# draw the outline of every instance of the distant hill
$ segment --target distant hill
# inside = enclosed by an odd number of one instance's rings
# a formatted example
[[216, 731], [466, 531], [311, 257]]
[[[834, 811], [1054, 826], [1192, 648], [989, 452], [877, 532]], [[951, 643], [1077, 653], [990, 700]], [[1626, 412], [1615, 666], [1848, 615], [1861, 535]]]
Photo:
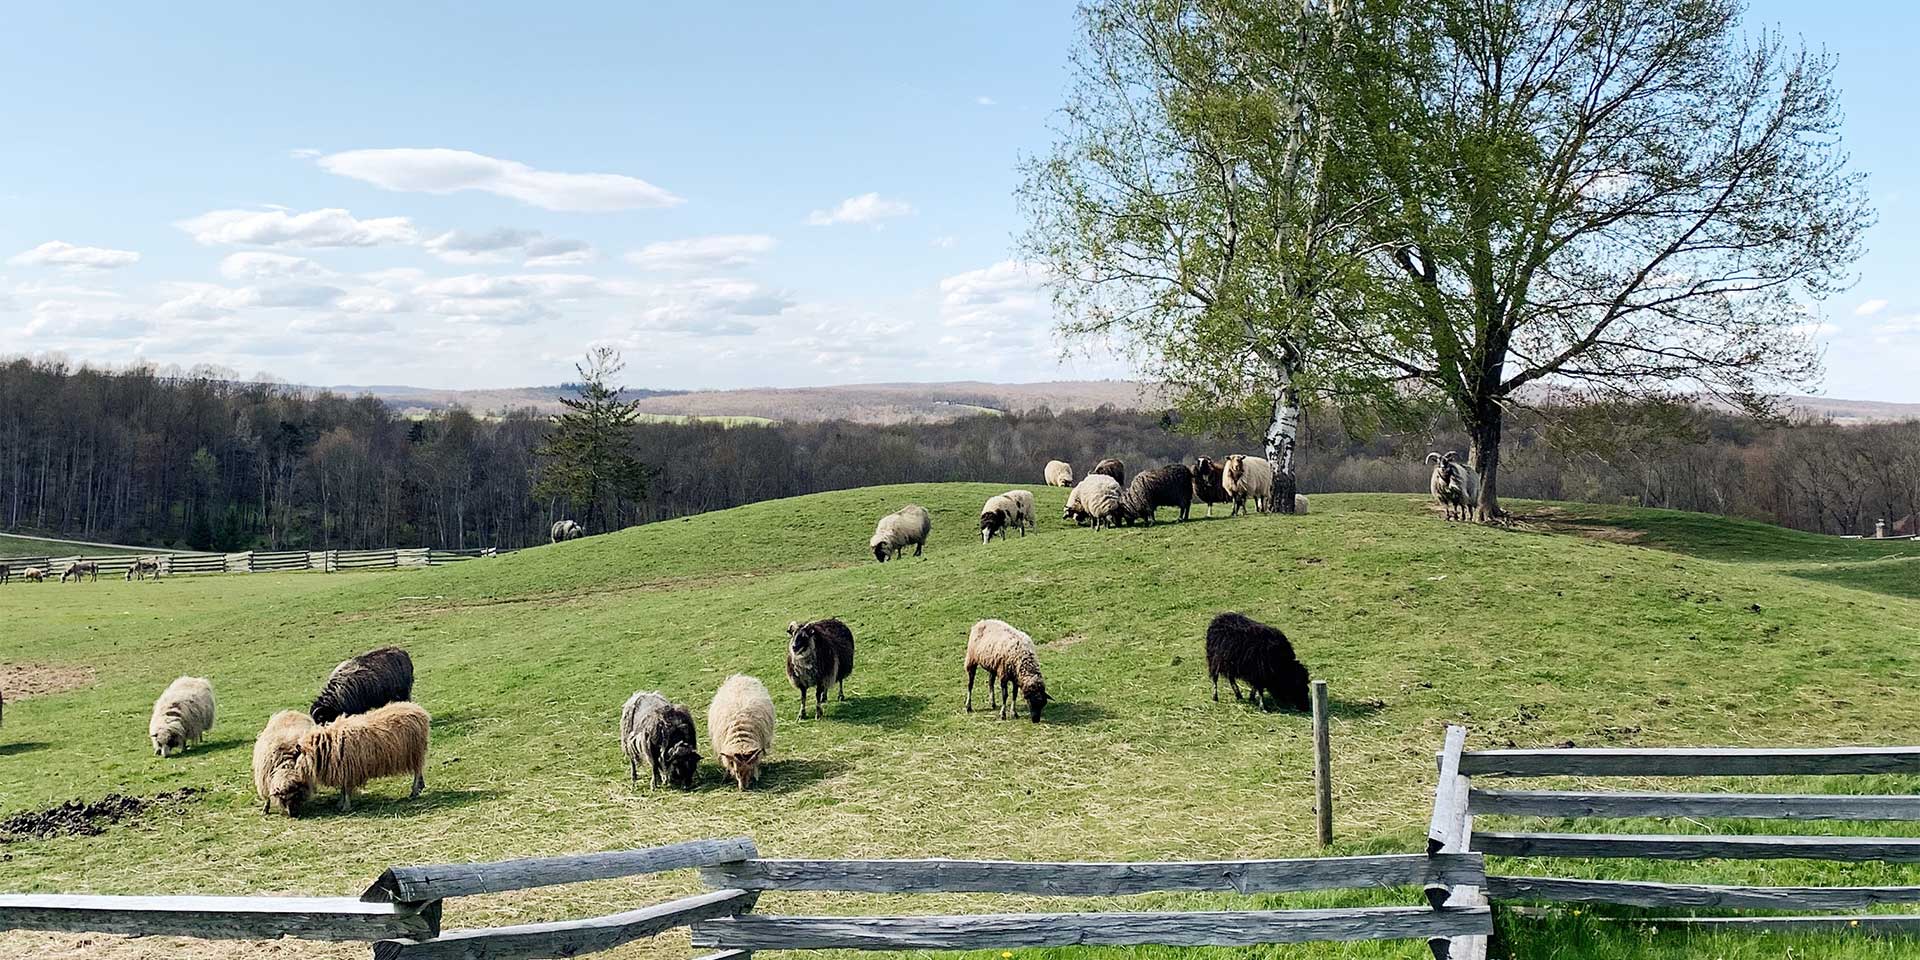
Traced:
[[[628, 390], [625, 396], [639, 400], [642, 412], [665, 417], [738, 418], [796, 421], [847, 420], [866, 423], [942, 421], [984, 413], [1022, 413], [1045, 407], [1056, 411], [1110, 406], [1121, 409], [1151, 409], [1166, 403], [1165, 389], [1141, 381], [1099, 380], [1008, 384], [973, 381], [839, 385], [822, 387], [686, 391]], [[562, 409], [559, 398], [572, 392], [568, 385], [480, 390], [442, 390], [401, 386], [332, 386], [333, 391], [352, 394], [371, 393], [402, 412], [431, 412], [458, 405], [483, 414], [525, 408], [551, 413]], [[1852, 423], [1920, 419], [1920, 403], [1892, 403], [1803, 396], [1787, 397], [1787, 406], [1797, 415]]]

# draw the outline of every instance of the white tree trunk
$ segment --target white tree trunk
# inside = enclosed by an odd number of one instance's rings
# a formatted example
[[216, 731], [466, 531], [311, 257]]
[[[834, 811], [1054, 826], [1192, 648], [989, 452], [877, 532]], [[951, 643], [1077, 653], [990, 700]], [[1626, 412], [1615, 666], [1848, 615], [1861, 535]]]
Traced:
[[1299, 430], [1302, 414], [1293, 384], [1293, 370], [1282, 362], [1275, 366], [1281, 382], [1275, 394], [1272, 418], [1266, 436], [1266, 456], [1272, 465], [1274, 473], [1273, 489], [1269, 512], [1293, 513], [1295, 505], [1296, 476]]

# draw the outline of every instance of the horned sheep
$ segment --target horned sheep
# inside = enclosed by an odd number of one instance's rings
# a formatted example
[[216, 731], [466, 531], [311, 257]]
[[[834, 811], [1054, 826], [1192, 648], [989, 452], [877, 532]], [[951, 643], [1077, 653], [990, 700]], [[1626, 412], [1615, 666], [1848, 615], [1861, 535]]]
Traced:
[[1257, 705], [1263, 705], [1263, 693], [1294, 709], [1304, 711], [1310, 708], [1309, 674], [1305, 666], [1300, 664], [1287, 637], [1279, 630], [1238, 613], [1223, 613], [1213, 618], [1206, 631], [1205, 646], [1208, 673], [1213, 689], [1213, 700], [1218, 701], [1218, 680], [1226, 676], [1236, 700], [1241, 699], [1240, 683], [1245, 682], [1249, 689], [1247, 699]]
[[1221, 463], [1204, 456], [1196, 458], [1191, 468], [1193, 479], [1193, 498], [1205, 503], [1209, 518], [1213, 504], [1227, 502], [1231, 499], [1226, 492], [1223, 485], [1224, 467]]
[[870, 540], [870, 547], [876, 560], [882, 562], [891, 559], [898, 559], [908, 545], [914, 547], [914, 556], [921, 556], [931, 530], [930, 517], [924, 507], [914, 504], [908, 504], [880, 519]]
[[744, 791], [756, 781], [774, 743], [775, 709], [770, 693], [761, 680], [742, 674], [735, 674], [727, 679], [717, 691], [709, 707], [708, 726], [711, 745], [727, 774], [733, 778], [739, 790]]
[[1256, 511], [1265, 512], [1271, 509], [1273, 474], [1271, 463], [1264, 458], [1235, 454], [1228, 457], [1224, 468], [1222, 483], [1225, 491], [1234, 504], [1230, 517], [1247, 511], [1247, 501], [1252, 499]]
[[1072, 467], [1068, 461], [1052, 460], [1047, 463], [1044, 469], [1044, 483], [1048, 486], [1071, 488], [1074, 484]]
[[274, 807], [273, 780], [276, 775], [287, 776], [282, 771], [292, 765], [300, 739], [317, 726], [310, 715], [299, 710], [284, 710], [274, 713], [256, 739], [252, 757], [252, 771], [256, 794], [263, 802], [263, 813], [271, 813]]
[[989, 619], [976, 622], [970, 629], [964, 665], [967, 676], [966, 710], [971, 713], [976, 672], [983, 669], [987, 672], [990, 686], [990, 706], [999, 709], [1002, 720], [1014, 717], [1014, 702], [1017, 696], [1027, 701], [1031, 722], [1038, 723], [1049, 698], [1038, 662], [1037, 650], [1030, 636], [1001, 620]]
[[203, 678], [181, 676], [171, 683], [154, 703], [149, 726], [149, 737], [155, 753], [163, 758], [185, 750], [189, 744], [198, 743], [214, 725], [216, 709], [215, 695], [210, 682]]
[[424, 773], [429, 745], [431, 720], [427, 712], [417, 704], [403, 701], [320, 725], [304, 734], [296, 745], [292, 762], [273, 777], [269, 793], [289, 816], [297, 816], [304, 801], [321, 786], [339, 790], [339, 810], [350, 811], [352, 793], [372, 780], [411, 773], [414, 779], [408, 799], [417, 798], [425, 786]]
[[1434, 466], [1430, 481], [1430, 489], [1436, 500], [1443, 506], [1447, 520], [1471, 520], [1473, 509], [1479, 502], [1479, 479], [1472, 467], [1457, 460], [1458, 452], [1450, 451], [1444, 455], [1432, 451], [1425, 460]]
[[828, 687], [837, 687], [839, 701], [845, 702], [844, 679], [853, 672], [855, 647], [853, 634], [845, 623], [836, 618], [805, 622], [790, 622], [787, 629], [790, 640], [786, 660], [786, 672], [791, 684], [799, 691], [801, 698], [800, 719], [807, 719], [809, 688], [815, 692], [815, 718], [823, 717]]
[[683, 790], [693, 789], [700, 757], [696, 750], [697, 736], [691, 711], [684, 705], [671, 703], [658, 691], [641, 691], [632, 695], [623, 706], [620, 731], [620, 742], [630, 767], [630, 779], [637, 782], [638, 765], [644, 760], [650, 769], [651, 785], [656, 788], [664, 783]]
[[414, 677], [414, 668], [409, 653], [397, 647], [383, 647], [342, 661], [333, 670], [311, 706], [310, 713], [316, 722], [325, 724], [343, 716], [368, 712], [390, 703], [411, 700]]

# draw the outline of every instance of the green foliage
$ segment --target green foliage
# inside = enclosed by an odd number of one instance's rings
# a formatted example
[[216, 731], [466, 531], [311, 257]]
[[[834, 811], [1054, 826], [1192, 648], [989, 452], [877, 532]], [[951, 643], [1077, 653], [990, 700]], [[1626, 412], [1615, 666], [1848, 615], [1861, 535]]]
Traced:
[[[1920, 713], [1896, 709], [1920, 669], [1920, 651], [1897, 641], [1920, 615], [1920, 599], [1798, 576], [1814, 564], [1872, 571], [1914, 545], [1868, 544], [1677, 512], [1520, 503], [1515, 510], [1560, 520], [1510, 532], [1438, 521], [1421, 495], [1315, 495], [1310, 516], [1217, 519], [1096, 533], [1057, 520], [1066, 491], [1034, 487], [1043, 520], [1036, 534], [982, 547], [973, 524], [980, 502], [1004, 483], [877, 486], [770, 502], [424, 572], [179, 577], [155, 583], [0, 588], [0, 617], [34, 626], [8, 635], [6, 663], [91, 667], [90, 687], [9, 701], [0, 739], [0, 816], [108, 793], [206, 788], [204, 799], [86, 836], [6, 844], [0, 890], [49, 892], [355, 895], [387, 865], [532, 856], [750, 833], [768, 856], [1146, 859], [1314, 855], [1308, 719], [1208, 700], [1200, 636], [1210, 615], [1233, 608], [1282, 626], [1332, 692], [1337, 854], [1423, 850], [1436, 747], [1446, 722], [1469, 723], [1475, 745], [1920, 743]], [[426, 794], [408, 802], [404, 779], [376, 782], [348, 816], [321, 809], [298, 821], [263, 817], [251, 794], [248, 744], [272, 711], [303, 705], [340, 658], [391, 642], [410, 649], [418, 668], [416, 696], [435, 718]], [[630, 787], [615, 738], [620, 704], [636, 689], [661, 689], [703, 718], [710, 693], [736, 670], [767, 680], [779, 704], [778, 732], [763, 788], [736, 793], [708, 758], [693, 794]], [[962, 712], [965, 628], [991, 615], [1032, 632], [1055, 702], [1040, 727]], [[859, 666], [824, 720], [802, 722], [781, 671], [787, 621], [830, 614], [849, 621], [859, 641]], [[694, 877], [678, 874], [461, 901], [459, 927], [616, 912], [694, 888]], [[1250, 901], [1229, 896], [1035, 902], [975, 895], [912, 899], [782, 894], [777, 910], [803, 914], [1234, 907]], [[1700, 882], [1913, 884], [1913, 865], [1779, 863], [1592, 863], [1599, 875]], [[170, 761], [153, 758], [143, 736], [151, 698], [182, 671], [214, 679], [221, 717], [207, 744]], [[1858, 960], [1899, 955], [1861, 938], [1704, 935], [1657, 939], [1652, 956], [1795, 957]], [[1583, 920], [1502, 916], [1502, 933], [1522, 955], [1595, 960], [1630, 957], [1644, 937]], [[1284, 947], [1260, 951], [1020, 951], [1021, 958], [1416, 958], [1424, 943]], [[907, 501], [927, 505], [935, 521], [926, 558], [879, 565], [864, 557], [873, 519]], [[1767, 788], [1902, 793], [1920, 789], [1910, 776], [1767, 784]], [[1257, 899], [1261, 905], [1415, 904], [1418, 890]], [[671, 936], [609, 957], [690, 955]], [[36, 955], [40, 934], [6, 933], [0, 955]]]
[[621, 388], [610, 381], [625, 366], [615, 349], [600, 345], [589, 352], [586, 362], [575, 366], [581, 377], [579, 396], [560, 398], [569, 410], [554, 418], [554, 428], [536, 454], [543, 460], [543, 470], [533, 489], [537, 497], [564, 499], [584, 510], [588, 529], [603, 529], [602, 518], [619, 516], [620, 503], [644, 500], [652, 471], [635, 453], [633, 431], [639, 419], [638, 400], [620, 400]]

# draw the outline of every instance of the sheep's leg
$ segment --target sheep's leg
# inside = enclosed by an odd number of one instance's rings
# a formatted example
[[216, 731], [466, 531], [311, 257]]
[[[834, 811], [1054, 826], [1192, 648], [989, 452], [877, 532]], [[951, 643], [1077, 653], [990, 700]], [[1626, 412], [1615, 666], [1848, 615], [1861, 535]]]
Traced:
[[973, 708], [972, 704], [976, 670], [977, 666], [971, 664], [966, 667], [967, 677], [966, 712], [971, 713]]
[[923, 553], [924, 542], [919, 542], [915, 544], [914, 557], [920, 557]]
[[1230, 675], [1228, 676], [1230, 688], [1237, 703], [1243, 699], [1242, 694], [1237, 682], [1237, 677]]
[[417, 769], [414, 774], [413, 784], [410, 792], [409, 799], [417, 799], [424, 789], [425, 784], [424, 773], [424, 769]]
[[807, 687], [800, 687], [800, 698], [801, 702], [799, 718], [803, 720], [808, 718], [808, 707], [809, 701]]
[[837, 683], [836, 688], [838, 702], [845, 702], [846, 699], [844, 693], [844, 678], [841, 678]]
[[1210, 671], [1210, 677], [1212, 688], [1212, 698], [1214, 702], [1219, 702], [1218, 691], [1218, 674]]
[[629, 755], [630, 782], [637, 783], [637, 758]]
[[816, 719], [824, 717], [824, 705], [827, 699], [827, 693], [825, 685], [816, 686], [816, 697], [814, 714]]
[[342, 812], [350, 812], [351, 808], [351, 789], [343, 787], [340, 792], [340, 796], [338, 808]]

